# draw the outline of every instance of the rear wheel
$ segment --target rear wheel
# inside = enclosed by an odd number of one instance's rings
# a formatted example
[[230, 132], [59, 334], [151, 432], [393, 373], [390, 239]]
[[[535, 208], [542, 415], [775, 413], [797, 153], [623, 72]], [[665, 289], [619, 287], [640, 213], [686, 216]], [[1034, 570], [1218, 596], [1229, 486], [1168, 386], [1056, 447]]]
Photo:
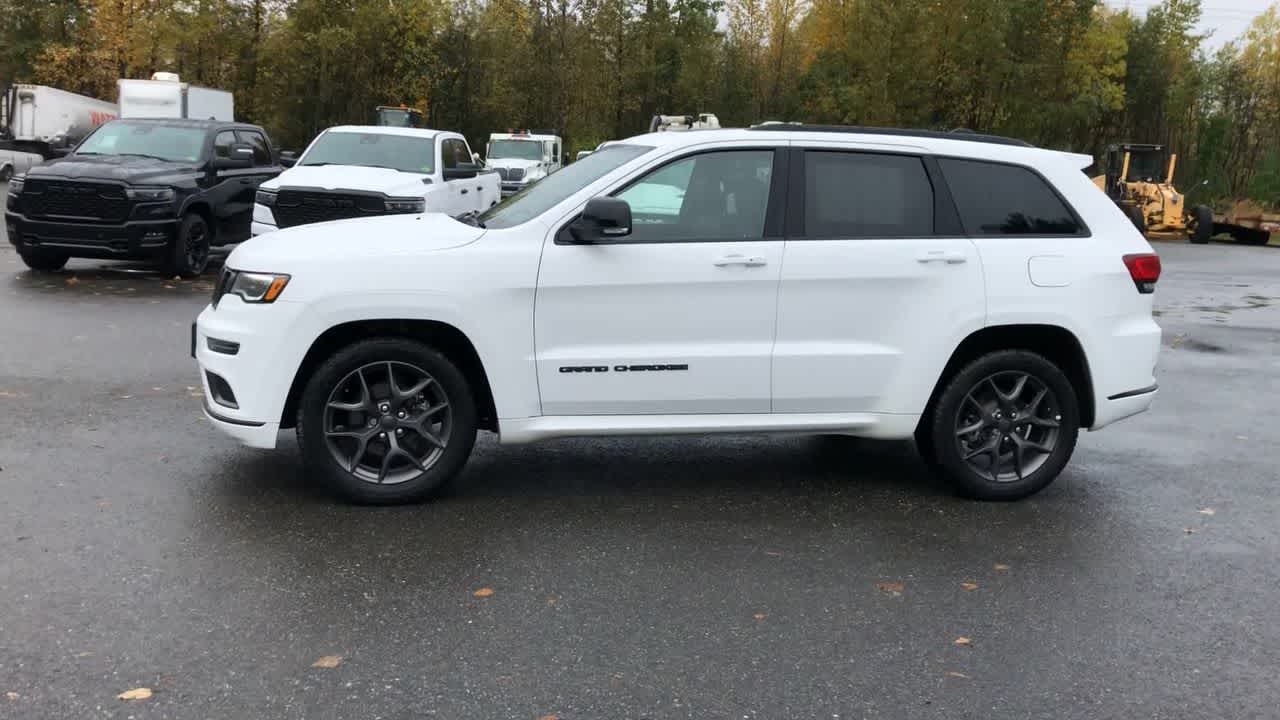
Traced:
[[1140, 207], [1129, 205], [1123, 208], [1124, 212], [1139, 232], [1145, 235], [1147, 228], [1145, 216]]
[[381, 338], [362, 341], [340, 351], [320, 366], [306, 385], [299, 408], [297, 433], [307, 471], [349, 501], [372, 504], [389, 504], [421, 501], [436, 492], [461, 470], [472, 450], [477, 428], [477, 416], [471, 388], [460, 370], [442, 353], [415, 341], [399, 338]]
[[167, 271], [185, 278], [192, 278], [200, 276], [208, 266], [211, 242], [208, 224], [198, 213], [188, 213], [182, 220], [171, 245], [169, 258], [166, 267]]
[[19, 254], [24, 263], [32, 270], [44, 272], [50, 272], [62, 269], [70, 258], [66, 254], [40, 249], [20, 249]]
[[1064, 372], [1040, 355], [1026, 351], [1009, 350], [990, 353], [970, 363], [949, 382], [931, 411], [931, 442], [936, 464], [963, 495], [984, 500], [1015, 500], [1029, 496], [1049, 485], [1061, 472], [1073, 452], [1080, 424], [1076, 394]]
[[1257, 246], [1266, 245], [1269, 241], [1270, 237], [1270, 233], [1262, 230], [1252, 229], [1242, 229], [1233, 234], [1236, 240], [1240, 243], [1246, 245]]
[[1212, 236], [1214, 228], [1213, 214], [1211, 208], [1203, 205], [1193, 207], [1189, 227], [1189, 239], [1192, 244], [1207, 244]]

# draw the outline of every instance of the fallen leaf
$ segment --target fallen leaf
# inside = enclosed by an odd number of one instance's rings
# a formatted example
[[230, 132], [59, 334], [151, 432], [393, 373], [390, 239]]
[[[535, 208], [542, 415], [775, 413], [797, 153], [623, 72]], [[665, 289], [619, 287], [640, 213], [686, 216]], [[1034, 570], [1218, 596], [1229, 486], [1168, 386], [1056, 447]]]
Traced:
[[882, 592], [894, 594], [901, 594], [904, 590], [904, 583], [896, 581], [887, 581], [877, 583], [876, 588]]
[[110, 500], [103, 499], [97, 501], [96, 505], [100, 508], [108, 508], [111, 504]]
[[157, 392], [161, 392], [165, 389], [163, 387], [155, 386], [154, 385], [151, 389]]
[[553, 595], [549, 595], [547, 598], [547, 605], [552, 607], [556, 605], [558, 601], [557, 597]]
[[996, 563], [994, 566], [994, 570], [999, 571], [1006, 571], [1010, 569], [1010, 565], [1001, 563]]
[[1207, 507], [1199, 510], [1197, 512], [1202, 515], [1211, 516], [1215, 515], [1216, 511], [1212, 508]]
[[494, 595], [494, 589], [487, 587], [481, 587], [473, 592], [473, 596], [478, 597], [488, 597]]
[[1193, 534], [1196, 532], [1194, 528], [1188, 527], [1184, 527], [1183, 529], [1184, 533], [1188, 535]]
[[342, 661], [342, 657], [338, 655], [327, 655], [321, 657], [314, 662], [310, 667], [317, 668], [335, 668], [339, 666]]
[[165, 284], [162, 286], [166, 289], [173, 289], [176, 287], [174, 286], [169, 284]]
[[764, 553], [765, 555], [773, 557], [781, 557], [783, 553], [776, 551], [765, 550]]
[[966, 591], [970, 591], [975, 590], [979, 587], [978, 583], [973, 581], [968, 580], [960, 583], [961, 588]]
[[954, 644], [962, 646], [968, 646], [972, 645], [972, 641], [969, 637], [963, 636], [959, 636], [954, 640]]
[[758, 620], [762, 620], [766, 618], [767, 614], [762, 612], [758, 612], [753, 615], [754, 619]]
[[117, 397], [117, 399], [124, 400], [130, 399], [133, 397], [130, 395], [122, 395]]
[[949, 671], [945, 674], [950, 677], [960, 678], [964, 679], [968, 679], [968, 675], [958, 672], [953, 671]]
[[152, 690], [145, 687], [139, 687], [120, 693], [117, 697], [121, 700], [133, 701], [134, 700], [144, 700], [152, 697]]
[[66, 278], [65, 283], [68, 285], [77, 285], [80, 281], [75, 275]]
[[10, 691], [5, 693], [8, 700], [16, 700], [20, 698], [19, 694], [15, 692]]
[[552, 713], [540, 716], [539, 716], [537, 720], [559, 720], [558, 715]]
[[1238, 440], [1248, 440], [1248, 437], [1243, 435], [1237, 435], [1236, 438]]

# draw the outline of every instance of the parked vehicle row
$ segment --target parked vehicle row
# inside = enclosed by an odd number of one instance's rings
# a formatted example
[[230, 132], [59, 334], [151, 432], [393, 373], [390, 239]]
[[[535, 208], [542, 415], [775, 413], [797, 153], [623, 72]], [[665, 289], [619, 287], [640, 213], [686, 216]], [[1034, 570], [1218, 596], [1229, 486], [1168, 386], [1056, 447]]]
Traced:
[[1079, 429], [1097, 429], [1147, 409], [1156, 393], [1154, 369], [1161, 336], [1151, 312], [1160, 259], [1114, 204], [1081, 171], [1092, 159], [987, 136], [780, 125], [712, 133], [657, 133], [616, 141], [478, 215], [399, 215], [288, 228], [232, 251], [209, 304], [192, 327], [191, 341], [213, 425], [250, 446], [274, 448], [281, 428], [296, 428], [307, 472], [355, 501], [385, 503], [425, 498], [461, 470], [480, 429], [496, 432], [504, 444], [564, 436], [768, 432], [834, 433], [879, 438], [914, 438], [929, 464], [969, 495], [991, 499], [1024, 498], [1051, 483], [1071, 457]]

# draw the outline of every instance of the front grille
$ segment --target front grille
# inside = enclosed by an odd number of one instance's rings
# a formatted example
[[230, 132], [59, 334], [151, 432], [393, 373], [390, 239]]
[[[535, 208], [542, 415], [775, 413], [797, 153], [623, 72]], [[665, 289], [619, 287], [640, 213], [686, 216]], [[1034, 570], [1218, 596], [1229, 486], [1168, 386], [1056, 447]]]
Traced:
[[497, 169], [501, 180], [506, 181], [518, 181], [523, 179], [525, 175], [525, 169], [521, 168], [503, 168], [501, 167]]
[[212, 299], [212, 306], [216, 309], [220, 299], [224, 296], [229, 289], [234, 279], [235, 273], [233, 270], [224, 267], [221, 272], [217, 281], [215, 284]]
[[384, 199], [380, 195], [321, 192], [283, 189], [278, 192], [274, 213], [279, 228], [336, 220], [381, 215], [385, 213]]
[[31, 217], [86, 219], [113, 222], [124, 222], [129, 217], [130, 203], [122, 186], [103, 183], [60, 181], [31, 178], [27, 180], [20, 197], [24, 214]]

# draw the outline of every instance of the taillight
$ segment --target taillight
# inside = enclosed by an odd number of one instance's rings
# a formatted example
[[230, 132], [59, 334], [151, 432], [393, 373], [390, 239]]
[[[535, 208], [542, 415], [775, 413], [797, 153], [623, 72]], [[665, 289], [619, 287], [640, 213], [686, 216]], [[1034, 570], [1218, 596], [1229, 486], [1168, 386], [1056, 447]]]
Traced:
[[1158, 255], [1151, 253], [1144, 253], [1140, 254], [1128, 254], [1123, 256], [1123, 261], [1129, 272], [1139, 292], [1145, 294], [1153, 293], [1161, 272], [1161, 262]]

